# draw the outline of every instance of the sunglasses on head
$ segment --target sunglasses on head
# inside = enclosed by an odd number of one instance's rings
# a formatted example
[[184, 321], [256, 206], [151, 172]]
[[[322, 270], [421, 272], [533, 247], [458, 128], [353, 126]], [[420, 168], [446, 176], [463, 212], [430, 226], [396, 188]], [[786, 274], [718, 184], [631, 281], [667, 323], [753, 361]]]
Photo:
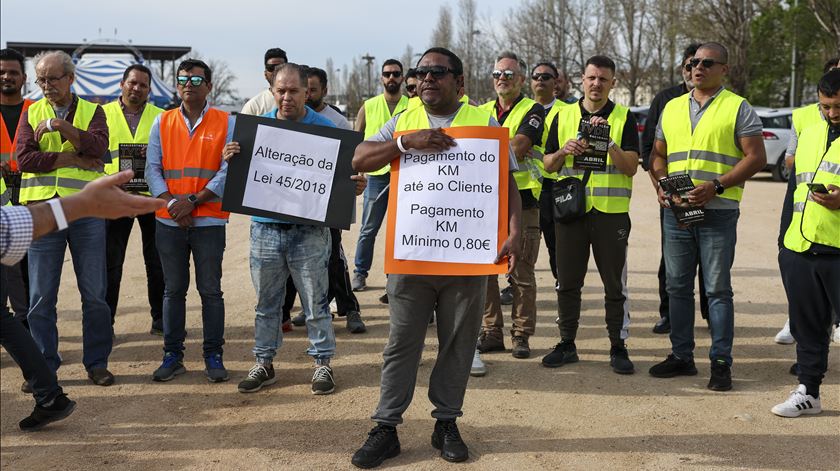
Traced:
[[199, 76], [177, 76], [177, 84], [182, 87], [187, 85], [188, 81], [192, 86], [197, 87], [203, 84], [207, 80], [203, 77]]
[[517, 73], [512, 70], [505, 70], [503, 71], [499, 70], [495, 70], [491, 73], [494, 79], [499, 79], [503, 76], [507, 79], [512, 79], [516, 74]]
[[400, 71], [383, 71], [381, 75], [385, 78], [389, 78], [391, 77], [398, 78], [402, 76], [402, 72]]
[[412, 84], [410, 85], [406, 85], [406, 90], [409, 92], [414, 92], [416, 89], [416, 84]]
[[535, 81], [546, 81], [554, 79], [557, 77], [550, 73], [534, 73], [536, 74], [532, 74], [531, 79]]
[[427, 66], [423, 67], [417, 67], [416, 69], [417, 77], [422, 80], [430, 73], [434, 79], [439, 79], [445, 76], [446, 74], [451, 72], [454, 76], [455, 71], [451, 69], [444, 66]]
[[695, 68], [700, 65], [707, 69], [712, 67], [717, 64], [725, 65], [727, 63], [723, 62], [716, 61], [713, 59], [700, 59], [694, 58], [690, 60], [689, 64], [691, 68]]

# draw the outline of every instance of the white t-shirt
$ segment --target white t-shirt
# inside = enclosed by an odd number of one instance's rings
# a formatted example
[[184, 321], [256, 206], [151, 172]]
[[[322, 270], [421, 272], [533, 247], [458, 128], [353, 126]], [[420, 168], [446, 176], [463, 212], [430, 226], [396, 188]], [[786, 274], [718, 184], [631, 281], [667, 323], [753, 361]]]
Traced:
[[273, 93], [268, 89], [266, 89], [249, 100], [243, 107], [241, 113], [243, 114], [260, 116], [276, 108], [276, 104]]

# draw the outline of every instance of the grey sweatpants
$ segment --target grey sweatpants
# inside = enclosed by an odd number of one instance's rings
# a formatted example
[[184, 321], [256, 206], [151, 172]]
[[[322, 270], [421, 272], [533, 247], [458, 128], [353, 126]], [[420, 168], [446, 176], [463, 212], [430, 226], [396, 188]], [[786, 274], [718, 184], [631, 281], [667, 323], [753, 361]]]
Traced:
[[487, 276], [444, 276], [390, 275], [387, 282], [390, 316], [390, 330], [388, 343], [383, 353], [380, 400], [372, 419], [377, 423], [395, 426], [402, 423], [402, 416], [412, 401], [426, 333], [431, 316], [435, 311], [439, 346], [437, 358], [430, 377], [428, 397], [435, 407], [431, 415], [437, 419], [449, 420], [460, 417], [471, 364], [482, 320], [486, 292]]

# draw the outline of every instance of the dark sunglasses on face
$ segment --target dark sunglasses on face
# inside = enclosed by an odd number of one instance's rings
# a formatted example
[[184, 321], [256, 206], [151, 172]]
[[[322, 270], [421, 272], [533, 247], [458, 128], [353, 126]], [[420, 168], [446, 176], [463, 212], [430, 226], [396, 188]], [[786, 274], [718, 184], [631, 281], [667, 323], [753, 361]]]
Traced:
[[[546, 81], [551, 80], [556, 78], [553, 74], [549, 73], [536, 73], [531, 76], [531, 80], [538, 81]], [[494, 76], [495, 78], [495, 73]]]
[[493, 78], [498, 80], [499, 79], [503, 76], [507, 79], [509, 80], [513, 78], [516, 74], [513, 70], [506, 70], [502, 71], [498, 70], [494, 70], [492, 73]]
[[268, 72], [272, 72], [279, 66], [283, 64], [266, 64], [265, 66], [265, 70]]
[[197, 87], [203, 84], [206, 79], [200, 76], [177, 76], [177, 84], [182, 87], [187, 85], [188, 81], [193, 87]]
[[443, 66], [429, 66], [425, 67], [417, 67], [415, 70], [419, 79], [424, 79], [430, 73], [434, 79], [439, 79], [445, 76], [446, 74], [451, 72], [454, 76], [454, 70]]
[[699, 65], [701, 65], [705, 68], [708, 69], [712, 67], [716, 64], [726, 65], [722, 62], [716, 61], [712, 59], [700, 59], [694, 58], [690, 60], [689, 64], [691, 68], [695, 68]]
[[400, 71], [383, 71], [381, 75], [385, 78], [389, 78], [391, 77], [398, 78], [402, 76], [402, 72]]
[[692, 66], [690, 62], [684, 64], [683, 67], [685, 71], [689, 72], [692, 70]]
[[414, 92], [416, 89], [416, 84], [406, 85], [406, 90], [409, 92]]

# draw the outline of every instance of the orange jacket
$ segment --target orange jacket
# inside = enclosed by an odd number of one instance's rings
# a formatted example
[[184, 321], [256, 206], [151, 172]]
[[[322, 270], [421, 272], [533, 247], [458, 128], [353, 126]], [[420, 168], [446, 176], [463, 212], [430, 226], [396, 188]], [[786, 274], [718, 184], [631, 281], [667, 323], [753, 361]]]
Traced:
[[[14, 154], [17, 142], [17, 133], [15, 136], [14, 142], [10, 137], [5, 122], [0, 114], [0, 160], [10, 162], [11, 171], [16, 172], [18, 171], [18, 165]], [[34, 101], [28, 99], [24, 99], [21, 114], [27, 110]]]
[[[226, 140], [228, 124], [228, 114], [220, 110], [212, 108], [208, 109], [191, 138], [179, 108], [163, 112], [160, 117], [160, 135], [163, 173], [169, 192], [177, 198], [200, 192], [215, 175], [222, 163], [222, 151]], [[198, 205], [191, 213], [191, 217], [209, 217], [228, 219], [230, 213], [221, 210], [221, 199], [217, 197], [209, 201]], [[171, 218], [166, 208], [156, 210], [156, 216], [162, 218]]]

